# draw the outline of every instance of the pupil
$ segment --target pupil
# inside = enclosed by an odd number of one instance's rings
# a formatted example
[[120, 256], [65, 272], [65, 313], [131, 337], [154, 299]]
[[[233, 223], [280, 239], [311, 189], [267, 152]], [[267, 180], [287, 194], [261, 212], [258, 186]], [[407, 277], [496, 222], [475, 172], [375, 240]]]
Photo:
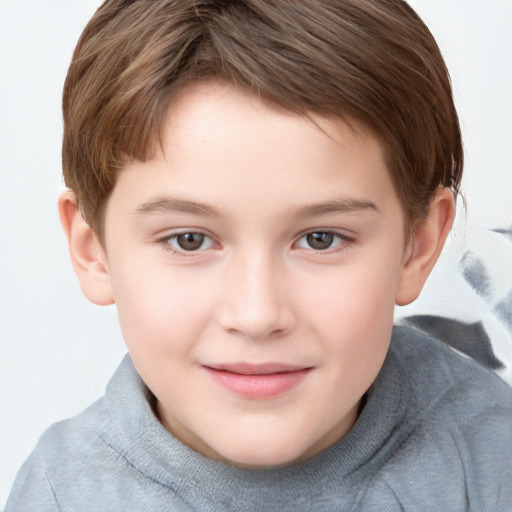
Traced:
[[180, 248], [187, 251], [191, 251], [199, 249], [202, 245], [204, 241], [204, 235], [199, 233], [186, 233], [178, 236], [177, 241]]
[[324, 250], [329, 248], [332, 244], [334, 235], [328, 232], [315, 232], [307, 234], [307, 241], [311, 248], [319, 250]]

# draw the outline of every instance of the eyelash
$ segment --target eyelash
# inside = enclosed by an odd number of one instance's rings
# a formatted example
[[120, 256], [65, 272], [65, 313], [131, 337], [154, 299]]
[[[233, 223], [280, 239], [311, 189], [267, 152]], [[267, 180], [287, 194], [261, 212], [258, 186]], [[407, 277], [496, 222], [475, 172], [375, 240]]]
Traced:
[[[332, 237], [331, 245], [323, 249], [311, 247], [310, 242], [308, 242], [308, 247], [300, 247], [304, 249], [310, 250], [319, 255], [325, 255], [335, 253], [347, 249], [348, 245], [354, 241], [354, 239], [334, 230], [324, 229], [319, 229], [315, 230], [311, 230], [302, 234], [294, 245], [299, 245], [300, 241], [310, 236], [317, 235], [328, 236]], [[333, 246], [332, 244], [337, 240], [337, 241]]]
[[[192, 257], [204, 251], [213, 247], [216, 243], [213, 238], [203, 232], [190, 230], [171, 234], [158, 240], [165, 250], [170, 252], [174, 255], [181, 257]], [[293, 245], [302, 249], [309, 250], [316, 254], [330, 254], [347, 249], [347, 246], [355, 240], [335, 230], [324, 229], [326, 230], [318, 229], [308, 231], [302, 234]], [[182, 247], [176, 247], [172, 245], [172, 242], [177, 240], [181, 236], [186, 235], [199, 235], [203, 238], [200, 246], [196, 249], [187, 250]], [[323, 249], [311, 247], [309, 242], [307, 247], [302, 247], [299, 245], [302, 240], [314, 235], [331, 236], [332, 240], [330, 245]], [[206, 241], [208, 247], [203, 247]], [[336, 241], [335, 245], [331, 245]]]
[[[184, 231], [182, 232], [174, 233], [168, 236], [165, 236], [157, 241], [162, 244], [165, 250], [170, 252], [174, 255], [177, 255], [181, 257], [190, 257], [196, 255], [201, 252], [205, 250], [210, 248], [215, 245], [215, 241], [211, 237], [204, 233], [199, 231]], [[188, 235], [199, 235], [203, 237], [200, 247], [196, 249], [189, 250], [171, 245], [173, 241], [175, 241], [181, 236], [185, 236]], [[203, 248], [202, 247], [207, 240], [208, 246], [209, 247]]]

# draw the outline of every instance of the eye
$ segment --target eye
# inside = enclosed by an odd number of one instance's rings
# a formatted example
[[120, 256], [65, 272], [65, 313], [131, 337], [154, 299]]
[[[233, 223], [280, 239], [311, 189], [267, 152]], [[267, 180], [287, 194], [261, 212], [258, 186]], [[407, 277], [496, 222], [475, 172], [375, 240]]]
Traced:
[[301, 248], [312, 249], [316, 251], [322, 251], [334, 248], [343, 244], [349, 240], [338, 233], [331, 231], [315, 231], [304, 234], [298, 241], [297, 246]]
[[194, 232], [187, 232], [185, 233], [175, 234], [165, 239], [165, 243], [169, 245], [174, 250], [180, 252], [190, 252], [203, 250], [211, 248], [214, 244], [213, 240], [209, 237], [202, 233]]

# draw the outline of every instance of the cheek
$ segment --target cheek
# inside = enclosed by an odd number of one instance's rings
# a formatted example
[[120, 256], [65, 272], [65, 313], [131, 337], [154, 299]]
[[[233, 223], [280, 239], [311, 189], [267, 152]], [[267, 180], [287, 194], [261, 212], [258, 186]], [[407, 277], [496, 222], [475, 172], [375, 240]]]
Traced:
[[327, 279], [324, 279], [321, 287], [310, 284], [307, 304], [304, 305], [304, 315], [309, 316], [310, 323], [317, 332], [317, 338], [322, 340], [332, 357], [342, 369], [341, 374], [371, 374], [377, 372], [386, 354], [393, 322], [394, 302], [394, 292], [396, 285], [396, 273], [391, 271], [388, 265], [361, 261], [359, 264], [341, 267]]
[[139, 352], [156, 357], [189, 351], [210, 318], [213, 305], [212, 290], [218, 289], [204, 280], [204, 276], [194, 276], [192, 271], [173, 271], [172, 266], [156, 265], [154, 261], [144, 264], [142, 259], [132, 259], [113, 273], [112, 279], [119, 319], [125, 341], [131, 353]]
[[370, 328], [374, 324], [384, 319], [389, 319], [393, 312], [395, 291], [397, 285], [398, 273], [385, 263], [373, 262], [366, 262], [362, 260], [354, 265], [341, 265], [320, 280], [313, 276], [304, 286], [309, 290], [307, 304], [303, 311], [311, 311], [323, 319], [322, 323], [326, 326], [339, 327], [345, 330], [353, 326]]

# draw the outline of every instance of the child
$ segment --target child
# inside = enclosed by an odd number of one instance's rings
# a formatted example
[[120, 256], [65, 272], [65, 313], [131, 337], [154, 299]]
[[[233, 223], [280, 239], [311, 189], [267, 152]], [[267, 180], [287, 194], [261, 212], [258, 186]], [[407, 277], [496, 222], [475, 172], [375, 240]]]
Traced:
[[77, 417], [50, 427], [18, 475], [6, 511], [140, 510], [389, 510], [498, 511], [512, 508], [512, 399], [509, 387], [490, 372], [413, 330], [392, 327], [394, 305], [411, 303], [417, 297], [439, 255], [451, 225], [462, 171], [462, 144], [447, 71], [430, 32], [406, 3], [398, 0], [107, 0], [88, 24], [78, 44], [65, 84], [63, 164], [67, 190], [60, 198], [59, 209], [75, 270], [85, 295], [97, 305], [116, 304], [128, 352], [102, 398]]

